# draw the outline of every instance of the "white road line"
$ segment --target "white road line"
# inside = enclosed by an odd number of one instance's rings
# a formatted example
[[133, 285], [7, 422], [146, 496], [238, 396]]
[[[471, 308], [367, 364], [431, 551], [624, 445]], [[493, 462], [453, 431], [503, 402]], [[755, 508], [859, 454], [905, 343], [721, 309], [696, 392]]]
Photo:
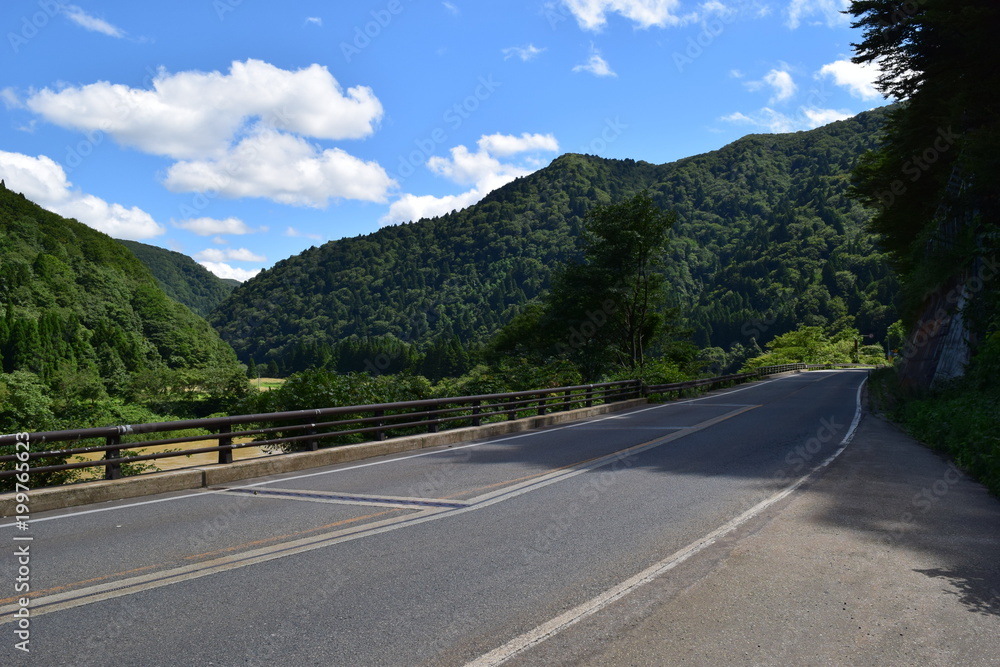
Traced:
[[578, 622], [600, 611], [612, 603], [674, 568], [759, 514], [765, 509], [788, 496], [832, 462], [841, 454], [852, 439], [861, 417], [861, 394], [866, 378], [858, 387], [856, 403], [856, 413], [849, 429], [837, 451], [787, 488], [766, 499], [720, 527], [659, 562], [586, 602], [558, 616], [467, 664], [466, 667], [493, 667], [501, 664]]

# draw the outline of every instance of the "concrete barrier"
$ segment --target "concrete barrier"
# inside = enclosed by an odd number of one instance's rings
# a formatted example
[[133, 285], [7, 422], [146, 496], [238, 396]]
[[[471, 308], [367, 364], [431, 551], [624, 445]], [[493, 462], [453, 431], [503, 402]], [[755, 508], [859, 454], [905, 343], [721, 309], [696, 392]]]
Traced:
[[[633, 399], [614, 403], [489, 424], [371, 442], [238, 461], [233, 463], [146, 474], [117, 480], [85, 482], [56, 487], [34, 489], [29, 492], [29, 506], [31, 513], [169, 492], [216, 486], [242, 480], [281, 474], [427, 448], [445, 446], [560, 424], [645, 405], [646, 399]], [[0, 516], [14, 517], [16, 504], [14, 493], [0, 494]]]

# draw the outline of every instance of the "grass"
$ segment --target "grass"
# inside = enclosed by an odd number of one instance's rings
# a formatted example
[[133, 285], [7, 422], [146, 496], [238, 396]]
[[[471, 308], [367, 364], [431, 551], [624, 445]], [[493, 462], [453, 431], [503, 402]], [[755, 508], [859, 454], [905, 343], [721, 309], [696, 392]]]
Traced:
[[286, 380], [282, 378], [258, 378], [250, 381], [261, 391], [267, 391], [278, 388], [284, 384]]

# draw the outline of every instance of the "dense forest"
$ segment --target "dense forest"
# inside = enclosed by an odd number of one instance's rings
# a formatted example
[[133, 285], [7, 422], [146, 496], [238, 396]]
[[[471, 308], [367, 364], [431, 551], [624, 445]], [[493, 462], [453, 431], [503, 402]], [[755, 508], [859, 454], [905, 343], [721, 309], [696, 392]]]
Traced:
[[799, 325], [852, 327], [881, 340], [896, 317], [897, 284], [866, 223], [871, 214], [847, 195], [851, 170], [862, 153], [876, 146], [886, 112], [882, 108], [814, 130], [783, 135], [750, 135], [719, 150], [665, 165], [567, 153], [540, 170], [498, 189], [470, 208], [436, 218], [385, 228], [369, 235], [330, 242], [285, 260], [242, 285], [211, 314], [210, 320], [243, 360], [286, 374], [314, 366], [343, 371], [362, 370], [376, 358], [386, 360], [384, 372], [399, 370], [412, 360], [430, 355], [430, 367], [417, 368], [431, 376], [462, 369], [464, 359], [549, 289], [552, 269], [582, 256], [579, 238], [585, 215], [597, 205], [615, 202], [645, 190], [660, 209], [676, 213], [663, 270], [670, 304], [678, 309], [698, 346], [726, 351], [762, 343]]
[[0, 426], [0, 433], [23, 428], [38, 430], [106, 423], [131, 423], [154, 419], [161, 410], [179, 411], [196, 394], [214, 396], [201, 410], [221, 409], [224, 397], [243, 394], [244, 373], [232, 350], [203, 319], [165, 295], [147, 268], [124, 245], [80, 223], [51, 213], [4, 187], [0, 187]]
[[120, 240], [150, 271], [163, 291], [170, 297], [189, 308], [198, 315], [205, 317], [239, 285], [238, 281], [219, 278], [188, 256], [177, 252], [129, 240]]

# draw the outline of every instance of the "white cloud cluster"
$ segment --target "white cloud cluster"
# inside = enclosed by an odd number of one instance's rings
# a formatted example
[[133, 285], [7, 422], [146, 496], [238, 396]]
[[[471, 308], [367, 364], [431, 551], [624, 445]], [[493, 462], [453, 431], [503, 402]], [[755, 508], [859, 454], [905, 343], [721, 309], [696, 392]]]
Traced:
[[332, 197], [380, 202], [386, 201], [386, 193], [395, 183], [380, 165], [372, 161], [366, 162], [338, 148], [322, 150], [300, 137], [278, 132], [269, 128], [258, 128], [252, 135], [245, 138], [223, 159], [180, 161], [168, 168], [163, 184], [171, 191], [178, 192], [210, 190], [228, 198], [263, 197], [284, 204], [324, 208]]
[[215, 248], [210, 248], [197, 252], [193, 257], [197, 260], [202, 260], [210, 262], [242, 261], [247, 262], [266, 262], [266, 257], [257, 254], [246, 248], [227, 248], [223, 249]]
[[505, 60], [516, 57], [525, 62], [533, 59], [546, 50], [545, 49], [536, 47], [532, 43], [522, 47], [508, 47], [501, 50]]
[[223, 220], [206, 217], [202, 217], [173, 222], [174, 226], [194, 233], [200, 236], [209, 236], [222, 234], [239, 235], [251, 234], [257, 231], [251, 228], [238, 218], [230, 217]]
[[[776, 110], [770, 106], [766, 106], [753, 113], [736, 112], [723, 116], [720, 120], [731, 123], [750, 126], [767, 132], [780, 133], [814, 128], [853, 116], [853, 112], [843, 109], [817, 107], [816, 102], [821, 103], [829, 97], [829, 92], [821, 87], [820, 91], [814, 90], [804, 105], [798, 106], [797, 113], [793, 115]], [[848, 59], [841, 59], [825, 65], [813, 74], [813, 78], [822, 82], [827, 79], [832, 79], [835, 85], [846, 89], [851, 96], [865, 100], [873, 100], [881, 97], [873, 83], [880, 73], [877, 65], [856, 65]], [[799, 90], [785, 64], [771, 70], [760, 80], [744, 82], [744, 86], [753, 92], [769, 87], [772, 92], [768, 105], [789, 101], [796, 96]], [[743, 78], [743, 73], [734, 70], [730, 74], [735, 78]]]
[[0, 151], [0, 175], [9, 189], [23, 193], [29, 199], [43, 207], [65, 217], [74, 218], [91, 227], [116, 238], [135, 240], [147, 239], [164, 233], [165, 229], [154, 220], [151, 215], [137, 207], [128, 208], [116, 203], [109, 203], [97, 196], [86, 194], [73, 188], [62, 166], [45, 156], [32, 157], [24, 154]]
[[245, 269], [233, 267], [225, 263], [208, 261], [201, 261], [200, 264], [219, 278], [236, 280], [242, 282], [248, 280], [258, 274], [263, 269]]
[[680, 0], [563, 0], [565, 6], [574, 16], [581, 27], [588, 30], [600, 30], [607, 22], [607, 14], [616, 13], [632, 21], [642, 28], [663, 27], [682, 24], [692, 18], [678, 16], [677, 11], [680, 7]]
[[326, 68], [316, 64], [293, 72], [253, 59], [242, 62], [233, 62], [228, 74], [194, 71], [169, 74], [162, 69], [152, 81], [152, 89], [139, 89], [104, 81], [55, 91], [45, 88], [28, 98], [27, 107], [59, 126], [86, 132], [101, 131], [111, 135], [118, 142], [146, 152], [178, 159], [224, 157], [235, 139], [252, 120], [274, 129], [322, 139], [355, 139], [370, 135], [383, 113], [382, 105], [369, 87], [357, 86], [344, 91]]
[[72, 22], [89, 31], [96, 32], [109, 36], [117, 38], [124, 38], [126, 32], [102, 19], [89, 15], [81, 7], [74, 5], [60, 5], [65, 16]]
[[790, 73], [784, 70], [773, 69], [764, 76], [764, 82], [774, 90], [770, 103], [785, 101], [789, 99], [793, 96], [797, 89], [796, 85]]
[[803, 106], [798, 109], [798, 116], [793, 116], [765, 107], [756, 112], [748, 114], [737, 112], [724, 116], [721, 120], [731, 123], [750, 126], [769, 133], [784, 133], [814, 128], [853, 116], [852, 112], [845, 110], [827, 109], [811, 106]]
[[878, 67], [868, 64], [857, 64], [848, 59], [842, 59], [823, 66], [817, 76], [818, 78], [831, 77], [836, 85], [847, 88], [852, 96], [865, 100], [874, 100], [882, 97], [881, 93], [876, 89], [874, 83], [880, 73]]
[[842, 13], [850, 7], [850, 0], [792, 0], [786, 11], [787, 15], [786, 25], [792, 29], [797, 29], [806, 18], [818, 15], [819, 21], [830, 27], [836, 27], [849, 24], [851, 20], [850, 16]]
[[607, 61], [603, 58], [599, 51], [592, 45], [590, 57], [586, 63], [573, 67], [573, 72], [587, 72], [599, 77], [616, 77], [617, 75], [611, 68]]
[[338, 148], [324, 150], [305, 138], [329, 140], [359, 139], [371, 135], [384, 114], [382, 105], [369, 87], [357, 86], [344, 90], [326, 68], [316, 64], [294, 71], [284, 70], [262, 61], [250, 59], [244, 62], [233, 62], [228, 73], [191, 71], [170, 74], [162, 70], [153, 78], [151, 89], [139, 89], [104, 81], [55, 91], [47, 88], [31, 95], [26, 102], [28, 108], [54, 124], [88, 133], [103, 132], [121, 144], [179, 161], [168, 169], [165, 184], [171, 191], [214, 192], [227, 197], [257, 196], [288, 204], [322, 207], [333, 197], [385, 202], [387, 191], [394, 183], [379, 165], [358, 159]]
[[[531, 173], [542, 165], [535, 156], [540, 152], [553, 152], [559, 150], [558, 141], [550, 134], [534, 134], [524, 133], [519, 136], [498, 134], [481, 136], [477, 143], [477, 151], [471, 152], [464, 144], [451, 148], [450, 157], [433, 156], [427, 162], [427, 167], [434, 173], [460, 185], [473, 185], [471, 189], [459, 195], [438, 196], [405, 194], [391, 205], [389, 211], [380, 221], [383, 225], [434, 217], [465, 208], [477, 202], [490, 192], [520, 177]], [[523, 156], [519, 163], [502, 163], [498, 158], [509, 158], [517, 155]]]

